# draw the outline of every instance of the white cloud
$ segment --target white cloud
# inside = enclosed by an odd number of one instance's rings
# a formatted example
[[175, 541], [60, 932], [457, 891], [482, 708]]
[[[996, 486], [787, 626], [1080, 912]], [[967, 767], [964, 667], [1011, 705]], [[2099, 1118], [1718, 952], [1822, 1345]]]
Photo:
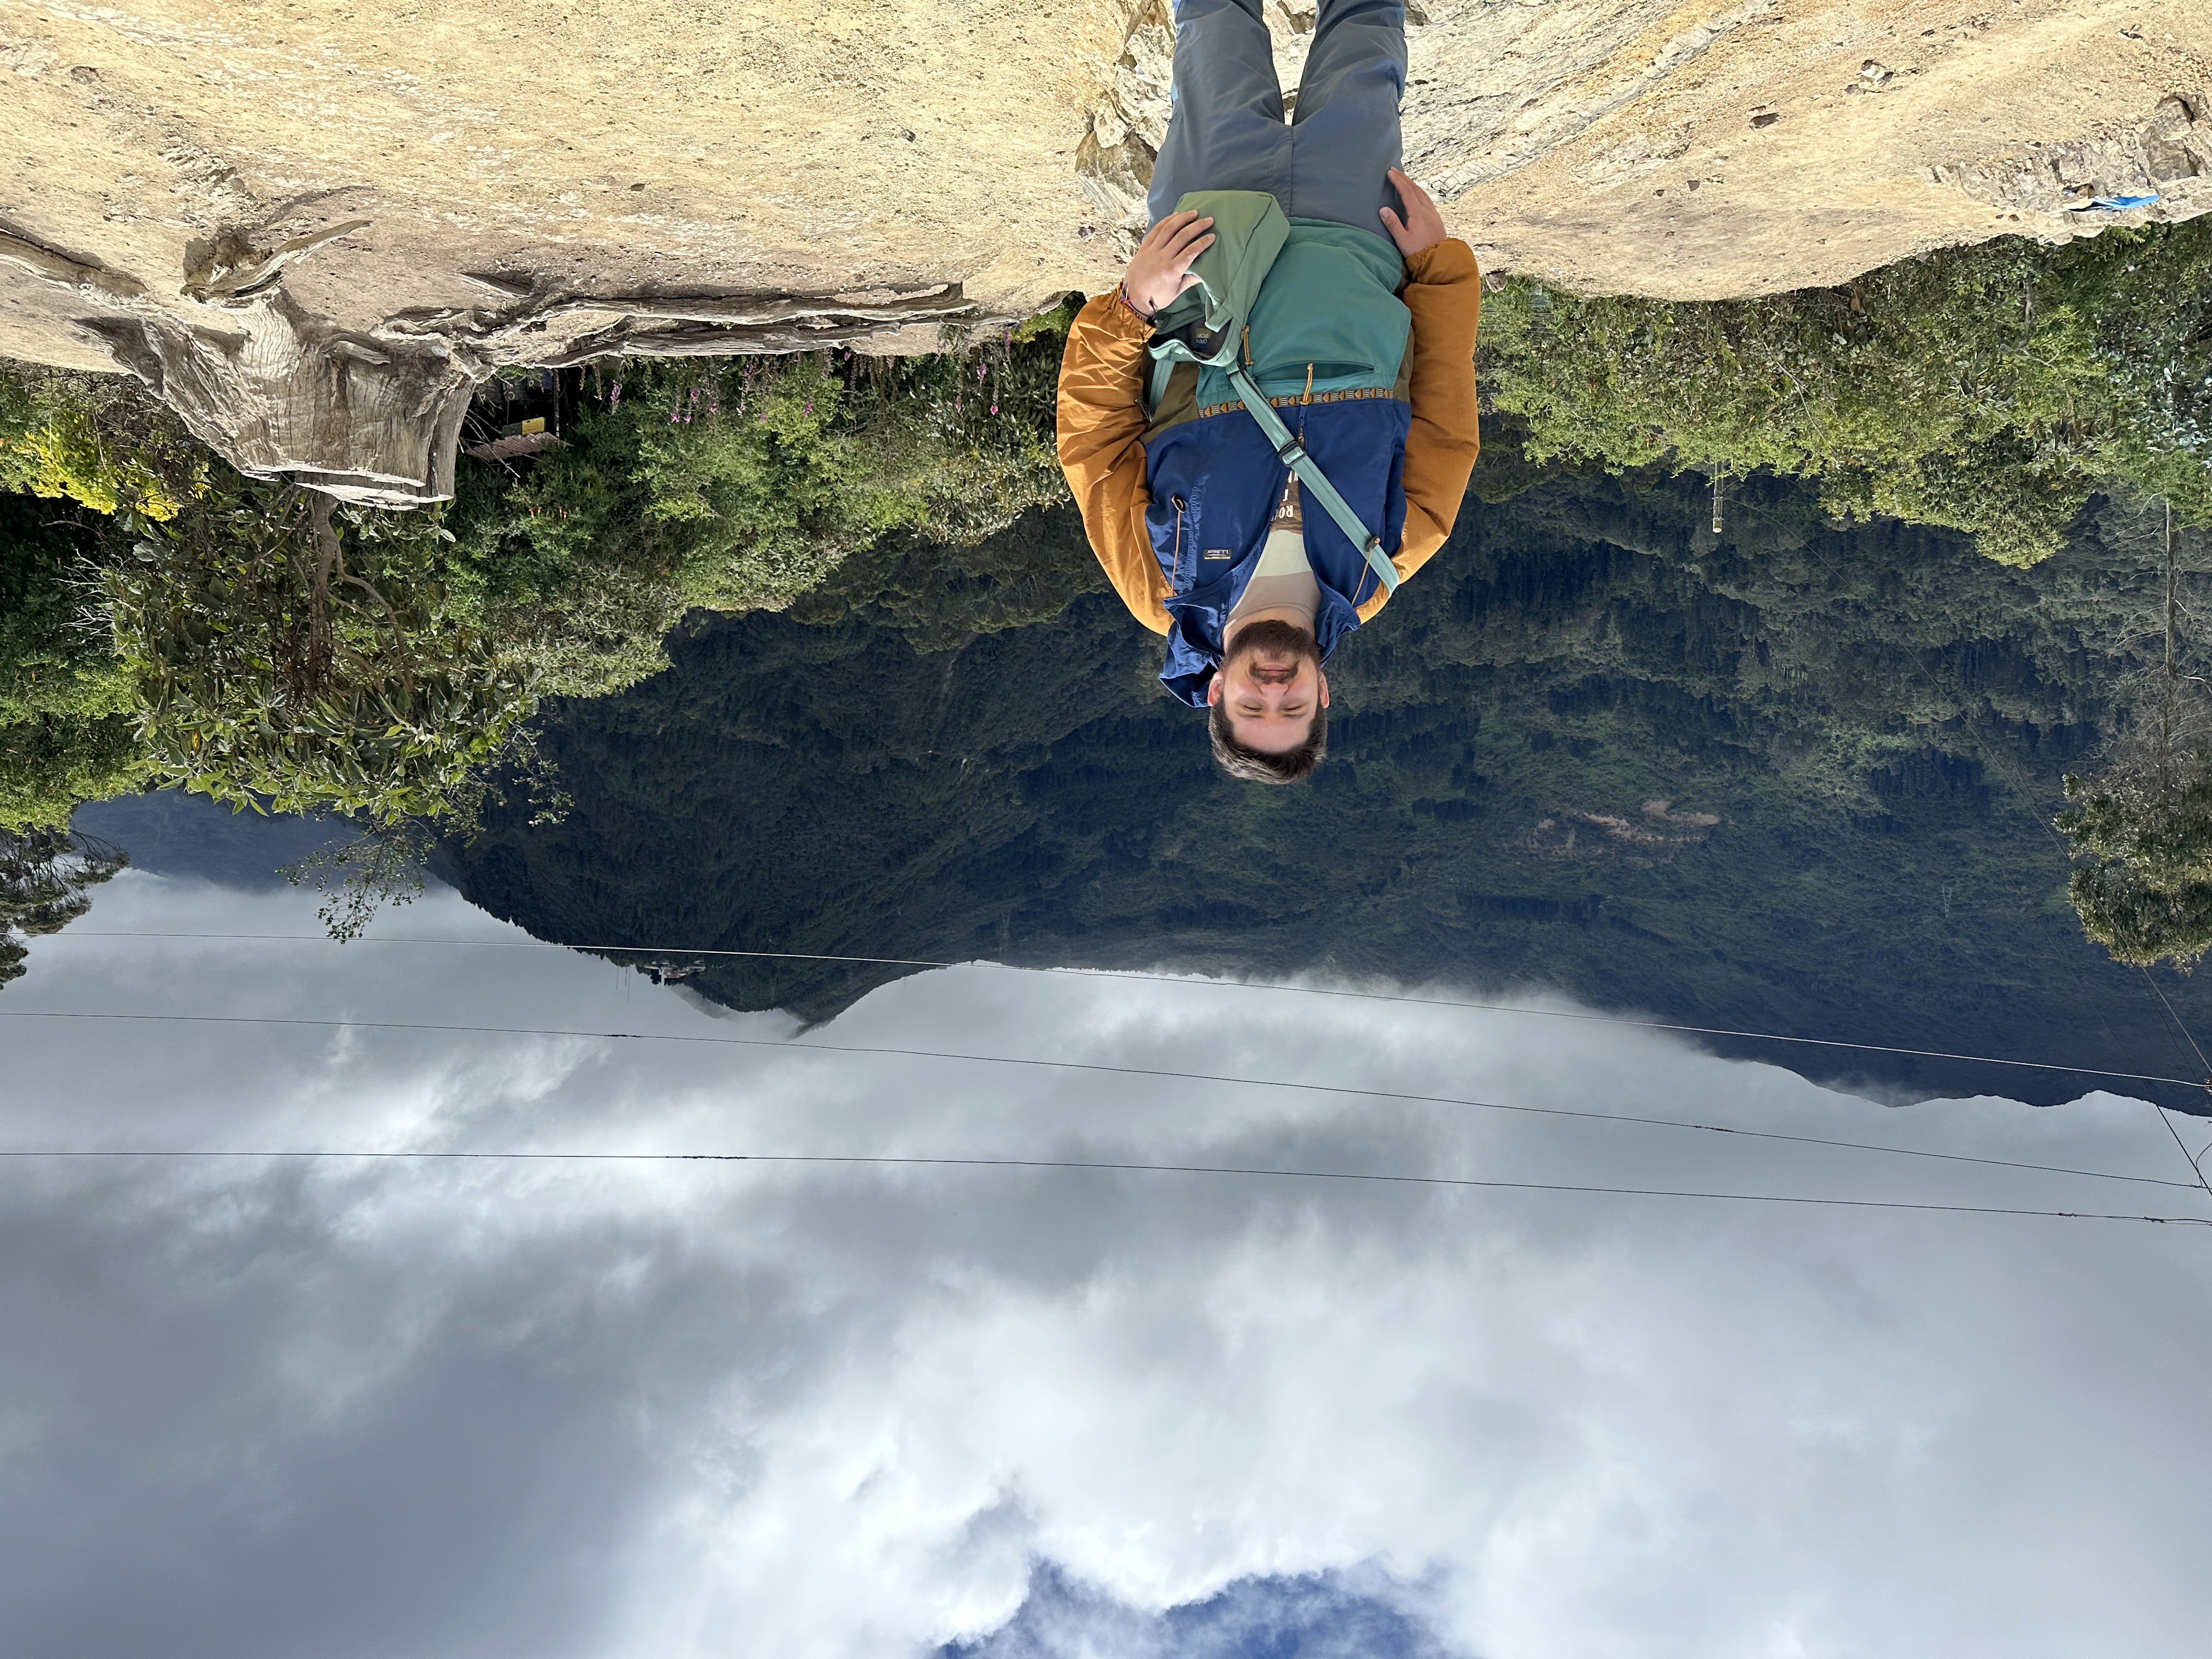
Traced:
[[[2204, 1232], [2111, 1224], [1170, 1175], [799, 1165], [245, 1162], [7, 1164], [0, 1218], [0, 1591], [18, 1653], [643, 1656], [895, 1654], [1005, 1621], [1042, 1558], [1136, 1607], [1190, 1602], [1246, 1577], [1359, 1567], [1431, 1583], [1439, 1631], [1484, 1656], [2159, 1656], [2197, 1650], [2212, 1507], [2193, 1471], [2212, 1341]], [[612, 1148], [1099, 1158], [2185, 1212], [2185, 1193], [1731, 1137], [1273, 1088], [703, 1043], [3, 1019], [9, 1145]], [[900, 981], [807, 1040], [1030, 1055], [1626, 1112], [2171, 1176], [2180, 1161], [2147, 1106], [2105, 1096], [2040, 1112], [1996, 1099], [1884, 1109], [1644, 1032], [1371, 1001], [970, 969]], [[313, 901], [123, 876], [77, 934], [45, 941], [0, 1010], [104, 1007], [789, 1038], [781, 1016], [714, 1018], [605, 964], [546, 951], [100, 939], [99, 930], [307, 932]], [[386, 925], [406, 933], [520, 939], [440, 892]]]

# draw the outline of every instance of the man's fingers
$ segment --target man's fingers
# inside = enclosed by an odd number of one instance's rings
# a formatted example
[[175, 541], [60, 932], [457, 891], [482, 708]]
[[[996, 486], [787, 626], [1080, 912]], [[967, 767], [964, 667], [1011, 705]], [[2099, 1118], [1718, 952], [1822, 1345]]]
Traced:
[[1179, 267], [1186, 269], [1217, 240], [1214, 235], [1209, 234], [1195, 243], [1180, 251], [1176, 255], [1176, 263]]
[[1194, 210], [1187, 210], [1170, 215], [1151, 228], [1140, 246], [1156, 246], [1164, 245], [1199, 217]]
[[1208, 244], [1215, 238], [1210, 234], [1213, 221], [1211, 217], [1194, 221], [1180, 232], [1176, 240], [1177, 245], [1171, 251], [1179, 254], [1189, 249], [1200, 238]]

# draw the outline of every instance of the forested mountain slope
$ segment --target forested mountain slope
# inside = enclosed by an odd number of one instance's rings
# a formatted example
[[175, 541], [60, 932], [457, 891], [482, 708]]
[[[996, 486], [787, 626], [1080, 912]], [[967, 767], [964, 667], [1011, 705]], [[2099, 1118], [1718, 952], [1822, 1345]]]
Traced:
[[[671, 644], [675, 667], [620, 697], [558, 706], [545, 726], [574, 811], [560, 826], [531, 829], [513, 813], [446, 856], [468, 896], [545, 938], [573, 942], [1386, 978], [1475, 988], [1522, 982], [1689, 1023], [2193, 1075], [2196, 1068], [2141, 977], [2085, 942], [2063, 895], [2067, 855], [2049, 826], [2064, 770], [2087, 766], [2114, 722], [2160, 587], [2153, 550], [2123, 511], [2100, 505], [2058, 556], [2025, 572], [1993, 564], [1951, 532], [1825, 522], [1800, 486], [1741, 483], [1717, 539], [1700, 479], [1554, 477], [1495, 506], [1470, 500], [1452, 547], [1338, 654], [1331, 757], [1310, 789], [1253, 790], [1215, 773], [1197, 720], [1153, 690], [1156, 645], [1106, 594], [1087, 592], [1052, 620], [1009, 627], [1091, 585], [1079, 528], [1066, 514], [1037, 514], [977, 552], [873, 555], [793, 614], [724, 618]], [[718, 1001], [825, 1018], [896, 970], [711, 959], [690, 982]], [[2083, 1079], [1738, 1044], [1818, 1076], [1868, 1076], [1910, 1091], [1996, 1090], [2039, 1100], [2079, 1094]], [[2185, 1019], [2212, 1026], [2212, 1002], [2191, 981], [2160, 975]], [[1511, 459], [1500, 445], [1485, 470], [1498, 483]]]

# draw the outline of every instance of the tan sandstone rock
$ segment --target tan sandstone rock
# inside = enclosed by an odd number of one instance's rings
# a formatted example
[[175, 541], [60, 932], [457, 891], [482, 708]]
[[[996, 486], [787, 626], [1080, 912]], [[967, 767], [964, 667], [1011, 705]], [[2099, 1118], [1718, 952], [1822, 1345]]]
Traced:
[[[769, 349], [819, 338], [927, 346], [940, 325], [1024, 314], [1069, 287], [1104, 287], [1124, 256], [1164, 121], [1172, 33], [1162, 0], [0, 0], [0, 351], [36, 362], [149, 372], [210, 439], [257, 469], [350, 479], [362, 499], [434, 498], [446, 488], [454, 399], [496, 363], [554, 361], [594, 350]], [[2057, 240], [2115, 222], [2193, 215], [2212, 203], [2212, 6], [2204, 0], [1425, 0], [1413, 8], [1407, 161], [1489, 264], [1586, 289], [1711, 298], [1835, 282], [1913, 252], [2010, 232]], [[1294, 81], [1313, 10], [1297, 0], [1267, 0], [1282, 63]], [[2156, 191], [2157, 206], [2112, 215], [2087, 202]], [[762, 307], [786, 295], [810, 302], [772, 317]]]

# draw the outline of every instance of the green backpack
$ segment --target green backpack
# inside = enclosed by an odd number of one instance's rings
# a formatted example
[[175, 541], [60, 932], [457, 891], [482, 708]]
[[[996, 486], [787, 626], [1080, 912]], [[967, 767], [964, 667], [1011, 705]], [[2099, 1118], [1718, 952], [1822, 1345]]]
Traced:
[[1199, 283], [1157, 313], [1150, 354], [1163, 367], [1182, 361], [1220, 368], [1283, 462], [1360, 550], [1387, 592], [1395, 593], [1400, 579], [1377, 535], [1370, 532], [1287, 428], [1237, 358], [1246, 325], [1262, 285], [1288, 238], [1289, 222], [1275, 198], [1267, 192], [1218, 191], [1188, 192], [1177, 202], [1176, 211], [1194, 210], [1213, 218], [1214, 242], [1192, 264]]

